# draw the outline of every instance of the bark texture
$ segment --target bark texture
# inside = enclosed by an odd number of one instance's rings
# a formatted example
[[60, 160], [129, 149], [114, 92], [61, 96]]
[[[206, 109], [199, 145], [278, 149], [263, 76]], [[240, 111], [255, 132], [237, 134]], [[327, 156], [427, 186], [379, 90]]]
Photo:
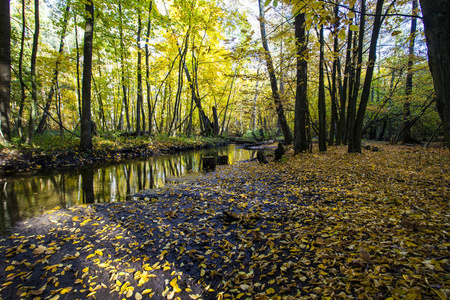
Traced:
[[442, 121], [447, 146], [450, 150], [450, 2], [446, 0], [421, 0], [420, 2], [423, 15], [423, 19], [427, 46], [428, 48], [428, 62], [433, 79], [436, 96], [436, 106]]

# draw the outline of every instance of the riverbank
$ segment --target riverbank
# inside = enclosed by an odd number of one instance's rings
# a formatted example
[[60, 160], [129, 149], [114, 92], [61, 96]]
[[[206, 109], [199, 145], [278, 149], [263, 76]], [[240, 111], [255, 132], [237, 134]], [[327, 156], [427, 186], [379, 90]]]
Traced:
[[88, 153], [79, 152], [77, 141], [62, 141], [54, 137], [44, 137], [37, 139], [36, 143], [31, 146], [23, 144], [0, 149], [0, 175], [7, 176], [26, 172], [35, 173], [43, 171], [71, 169], [78, 168], [90, 164], [99, 164], [111, 162], [118, 162], [126, 159], [143, 158], [155, 155], [168, 154], [184, 151], [214, 147], [225, 145], [229, 143], [225, 138], [207, 138], [201, 137], [189, 138], [185, 138], [161, 136], [154, 136], [152, 137], [118, 137], [107, 139], [94, 138], [93, 142], [94, 148], [92, 152]]
[[380, 146], [378, 151], [349, 155], [344, 147], [331, 147], [327, 153], [316, 153], [293, 156], [290, 150], [285, 161], [261, 165], [254, 161], [220, 167], [215, 171], [185, 184], [150, 192], [142, 191], [132, 201], [74, 207], [64, 210], [56, 210], [20, 223], [11, 236], [0, 238], [0, 259], [3, 263], [0, 275], [0, 297], [4, 299], [32, 298], [49, 299], [123, 298], [138, 299], [188, 299], [316, 299], [326, 297], [333, 299], [401, 299], [444, 299], [450, 295], [450, 217], [448, 207], [450, 196], [450, 158], [447, 151], [433, 149], [426, 151], [418, 147]]

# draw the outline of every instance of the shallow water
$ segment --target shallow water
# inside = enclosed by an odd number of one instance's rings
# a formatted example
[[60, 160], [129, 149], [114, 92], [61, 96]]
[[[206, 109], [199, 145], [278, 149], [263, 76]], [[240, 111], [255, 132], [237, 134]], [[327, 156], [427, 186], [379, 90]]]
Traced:
[[79, 204], [113, 202], [126, 200], [127, 195], [135, 193], [145, 189], [163, 188], [168, 183], [175, 183], [181, 178], [194, 175], [201, 176], [201, 158], [205, 156], [218, 155], [228, 155], [229, 164], [255, 157], [255, 151], [245, 150], [231, 145], [223, 147], [178, 153], [173, 155], [155, 156], [140, 160], [126, 161], [115, 164], [88, 166], [80, 170], [63, 172], [55, 171], [51, 173], [42, 175], [25, 175], [0, 179], [0, 199], [1, 203], [0, 210], [0, 234], [7, 234], [16, 223], [55, 208], [65, 208]]

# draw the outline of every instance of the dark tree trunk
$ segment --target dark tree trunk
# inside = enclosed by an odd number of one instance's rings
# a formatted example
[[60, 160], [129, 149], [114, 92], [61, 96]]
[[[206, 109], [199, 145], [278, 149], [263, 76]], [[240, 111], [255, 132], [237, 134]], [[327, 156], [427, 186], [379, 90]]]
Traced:
[[92, 48], [93, 44], [94, 22], [94, 8], [93, 1], [85, 3], [86, 14], [87, 12], [84, 39], [84, 61], [83, 68], [82, 91], [82, 105], [81, 128], [81, 133], [80, 146], [82, 151], [92, 151], [91, 115], [91, 87], [92, 65]]
[[443, 128], [446, 140], [447, 146], [450, 150], [450, 2], [446, 0], [420, 0], [422, 10], [425, 33], [428, 50], [428, 60], [436, 94], [436, 105], [439, 112], [443, 124]]
[[324, 39], [323, 34], [324, 30], [322, 25], [320, 31], [319, 37], [320, 47], [319, 72], [319, 83], [318, 104], [319, 126], [319, 151], [327, 151], [326, 134], [326, 110], [325, 97], [324, 74]]
[[0, 28], [3, 28], [0, 31], [0, 124], [1, 131], [0, 134], [0, 142], [6, 143], [10, 141], [10, 104], [11, 82], [11, 72], [10, 65], [11, 67], [10, 42], [11, 35], [10, 14], [10, 0], [0, 0]]
[[368, 101], [370, 96], [371, 85], [376, 58], [376, 49], [379, 33], [381, 27], [382, 21], [382, 8], [385, 0], [377, 0], [372, 36], [369, 49], [368, 65], [367, 69], [359, 106], [355, 124], [353, 132], [349, 133], [351, 134], [353, 143], [351, 145], [349, 142], [349, 148], [348, 150], [350, 153], [361, 152], [361, 143], [364, 118]]
[[361, 78], [361, 74], [363, 55], [364, 38], [365, 28], [366, 4], [366, 0], [361, 0], [361, 5], [360, 28], [358, 38], [357, 56], [356, 67], [353, 86], [352, 93], [349, 97], [348, 110], [348, 115], [347, 119], [348, 123], [348, 152], [361, 152], [353, 150], [353, 149], [357, 148], [355, 138], [356, 118], [356, 114], [357, 108], [356, 108], [359, 89]]
[[346, 56], [344, 70], [344, 78], [342, 86], [342, 90], [340, 92], [340, 107], [338, 128], [337, 132], [336, 145], [340, 145], [345, 142], [346, 128], [347, 123], [345, 114], [346, 110], [347, 96], [347, 92], [349, 84], [349, 73], [351, 68], [352, 50], [351, 52], [352, 47], [353, 37], [353, 32], [349, 27], [348, 31]]
[[219, 133], [219, 120], [217, 112], [217, 110], [216, 106], [214, 106], [212, 107], [213, 113], [213, 135], [218, 135]]
[[260, 19], [260, 26], [262, 42], [265, 53], [264, 54], [267, 65], [268, 72], [271, 85], [272, 93], [276, 110], [281, 128], [285, 139], [285, 143], [289, 144], [292, 143], [293, 139], [291, 131], [287, 123], [283, 107], [278, 89], [277, 81], [272, 59], [269, 48], [265, 30], [264, 9], [264, 4], [262, 0], [258, 0], [259, 5]]
[[305, 55], [307, 49], [307, 45], [305, 25], [305, 14], [302, 13], [295, 16], [295, 33], [297, 52], [297, 70], [296, 89], [295, 112], [295, 122], [294, 133], [295, 137], [294, 144], [294, 152], [297, 153], [307, 151], [309, 147], [307, 131], [307, 123], [309, 112], [308, 113], [307, 92], [307, 61]]

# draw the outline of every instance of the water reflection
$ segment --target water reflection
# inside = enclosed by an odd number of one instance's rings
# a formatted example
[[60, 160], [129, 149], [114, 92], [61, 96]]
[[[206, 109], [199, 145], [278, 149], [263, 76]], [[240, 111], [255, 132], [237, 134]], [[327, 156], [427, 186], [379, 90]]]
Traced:
[[230, 145], [225, 147], [188, 152], [167, 156], [151, 157], [145, 160], [133, 161], [103, 166], [92, 166], [68, 173], [57, 173], [35, 176], [26, 176], [0, 179], [0, 230], [0, 234], [5, 234], [16, 223], [24, 219], [30, 218], [55, 207], [66, 208], [78, 204], [91, 203], [114, 202], [124, 200], [128, 194], [135, 193], [144, 189], [160, 188], [175, 178], [194, 173], [198, 173], [201, 169], [201, 160], [202, 156], [221, 155], [228, 155], [230, 164], [237, 161], [247, 160], [255, 156], [254, 151], [243, 150]]

